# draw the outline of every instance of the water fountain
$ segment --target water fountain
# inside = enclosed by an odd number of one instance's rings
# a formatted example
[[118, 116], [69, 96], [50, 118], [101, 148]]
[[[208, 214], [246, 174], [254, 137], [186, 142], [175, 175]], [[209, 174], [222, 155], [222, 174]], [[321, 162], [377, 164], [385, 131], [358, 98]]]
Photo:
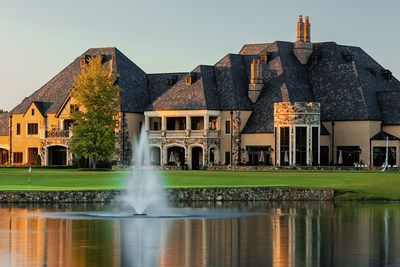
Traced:
[[132, 170], [125, 182], [126, 195], [125, 200], [135, 211], [134, 216], [145, 216], [149, 213], [155, 214], [159, 214], [165, 211], [168, 207], [167, 195], [162, 181], [158, 173], [154, 170], [152, 168], [150, 164], [150, 149], [149, 142], [146, 131], [145, 132], [144, 127], [141, 131], [140, 138], [134, 147], [134, 155], [133, 159]]

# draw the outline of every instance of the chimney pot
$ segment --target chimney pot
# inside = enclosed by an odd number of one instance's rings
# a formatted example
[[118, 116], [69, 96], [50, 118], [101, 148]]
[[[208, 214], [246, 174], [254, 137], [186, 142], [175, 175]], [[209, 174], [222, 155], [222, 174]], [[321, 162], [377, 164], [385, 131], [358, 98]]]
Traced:
[[298, 22], [302, 22], [303, 20], [302, 15], [299, 15], [299, 19]]

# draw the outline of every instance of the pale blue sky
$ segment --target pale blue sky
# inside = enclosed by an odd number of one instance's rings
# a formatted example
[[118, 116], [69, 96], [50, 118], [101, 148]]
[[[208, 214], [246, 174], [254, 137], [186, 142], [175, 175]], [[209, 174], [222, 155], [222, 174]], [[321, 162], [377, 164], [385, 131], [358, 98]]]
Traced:
[[400, 0], [383, 0], [345, 1], [303, 0], [299, 1], [279, 0], [272, 1], [266, 0], [213, 0], [191, 1], [187, 0], [111, 1], [76, 1], [38, 0], [10, 1], [0, 0], [0, 49], [2, 56], [0, 67], [1, 94], [0, 101], [0, 108], [10, 110], [24, 98], [42, 86], [88, 48], [114, 46], [127, 56], [147, 73], [168, 72], [185, 72], [191, 70], [200, 64], [213, 65], [227, 53], [237, 53], [244, 43], [267, 43], [277, 40], [294, 42], [296, 33], [296, 24], [299, 14], [310, 16], [311, 28], [311, 38], [313, 42], [332, 41], [345, 45], [360, 46], [384, 67], [390, 69], [396, 77], [400, 79], [400, 29]]

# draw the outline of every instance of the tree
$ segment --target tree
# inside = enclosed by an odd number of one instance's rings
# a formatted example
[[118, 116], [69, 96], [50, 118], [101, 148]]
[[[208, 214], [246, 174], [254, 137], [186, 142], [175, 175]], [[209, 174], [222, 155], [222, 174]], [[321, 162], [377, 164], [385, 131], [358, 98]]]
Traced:
[[0, 109], [0, 114], [3, 113], [7, 113], [9, 112], [2, 109]]
[[81, 74], [74, 78], [75, 82], [70, 95], [77, 103], [79, 108], [71, 112], [71, 116], [74, 121], [71, 130], [73, 137], [71, 143], [71, 149], [73, 153], [79, 157], [92, 158], [93, 162], [93, 168], [96, 168], [96, 164], [99, 159], [109, 160], [116, 152], [115, 144], [118, 139], [118, 135], [114, 132], [118, 128], [119, 122], [118, 118], [119, 114], [120, 100], [119, 93], [121, 90], [118, 86], [114, 85], [114, 79], [111, 73], [106, 72], [104, 66], [101, 62], [101, 57], [88, 58], [88, 64], [83, 65]]

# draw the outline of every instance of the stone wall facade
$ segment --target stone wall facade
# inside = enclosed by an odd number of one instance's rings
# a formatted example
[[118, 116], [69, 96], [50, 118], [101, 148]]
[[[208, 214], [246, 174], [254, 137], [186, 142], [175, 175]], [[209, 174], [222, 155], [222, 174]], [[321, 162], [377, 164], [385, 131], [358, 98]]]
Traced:
[[[179, 188], [167, 189], [169, 201], [262, 201], [330, 201], [334, 200], [334, 190], [289, 188], [265, 187], [234, 187], [230, 188]], [[0, 192], [0, 203], [98, 203], [122, 200], [125, 193], [124, 190], [86, 190], [82, 191], [4, 191]]]

